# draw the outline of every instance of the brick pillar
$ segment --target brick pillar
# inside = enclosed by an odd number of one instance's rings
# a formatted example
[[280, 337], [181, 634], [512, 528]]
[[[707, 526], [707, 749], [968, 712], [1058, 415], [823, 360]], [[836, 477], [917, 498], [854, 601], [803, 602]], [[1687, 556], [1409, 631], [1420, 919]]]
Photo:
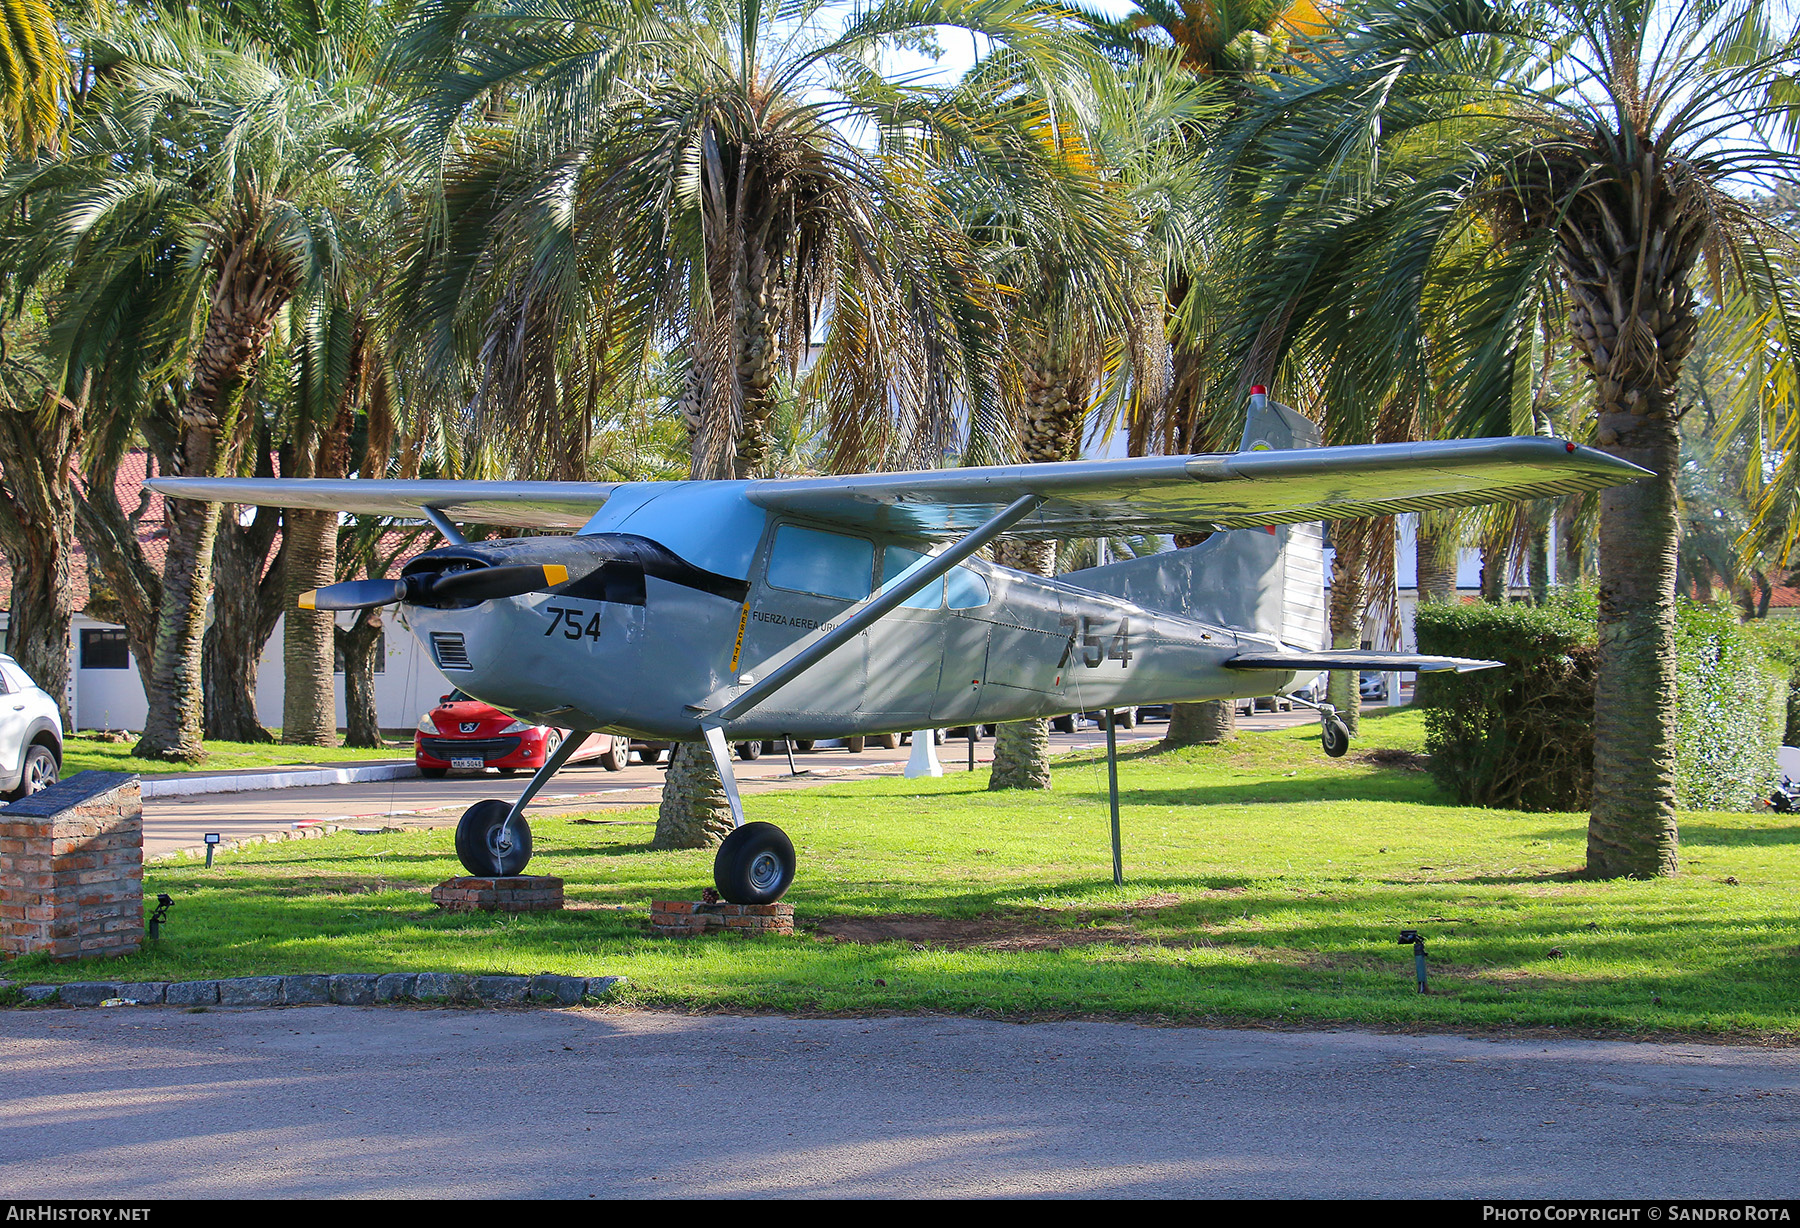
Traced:
[[43, 950], [59, 960], [129, 954], [138, 950], [142, 940], [142, 810], [139, 780], [130, 774], [86, 771], [0, 809], [0, 954], [8, 958]]

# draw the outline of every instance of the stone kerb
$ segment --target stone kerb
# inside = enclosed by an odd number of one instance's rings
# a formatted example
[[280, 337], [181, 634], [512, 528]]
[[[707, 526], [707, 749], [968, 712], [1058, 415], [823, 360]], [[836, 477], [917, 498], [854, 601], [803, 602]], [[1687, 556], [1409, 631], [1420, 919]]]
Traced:
[[142, 806], [138, 778], [132, 775], [88, 770], [0, 810], [0, 955], [10, 958], [42, 950], [58, 960], [130, 954], [140, 948], [143, 931], [142, 886]]

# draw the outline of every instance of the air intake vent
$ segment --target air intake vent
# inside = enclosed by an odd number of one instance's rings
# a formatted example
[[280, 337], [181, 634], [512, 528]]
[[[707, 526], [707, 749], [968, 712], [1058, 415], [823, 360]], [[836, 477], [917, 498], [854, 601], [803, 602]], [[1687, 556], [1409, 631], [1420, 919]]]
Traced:
[[459, 633], [431, 633], [431, 643], [438, 667], [445, 671], [469, 671], [473, 668], [467, 655], [463, 635]]

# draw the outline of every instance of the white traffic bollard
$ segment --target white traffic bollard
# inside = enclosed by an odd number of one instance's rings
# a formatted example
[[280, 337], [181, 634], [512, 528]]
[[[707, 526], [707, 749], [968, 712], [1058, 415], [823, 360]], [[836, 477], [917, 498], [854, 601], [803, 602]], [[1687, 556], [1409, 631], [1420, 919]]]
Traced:
[[909, 760], [903, 774], [908, 779], [923, 777], [942, 777], [943, 769], [936, 755], [934, 730], [922, 730], [913, 733]]

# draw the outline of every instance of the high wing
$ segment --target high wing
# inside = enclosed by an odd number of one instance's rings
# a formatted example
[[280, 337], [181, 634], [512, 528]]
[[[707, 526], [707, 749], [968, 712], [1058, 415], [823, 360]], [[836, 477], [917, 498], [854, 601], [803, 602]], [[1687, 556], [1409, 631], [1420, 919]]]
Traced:
[[749, 483], [748, 497], [762, 507], [870, 530], [926, 539], [960, 538], [1021, 496], [1040, 496], [1045, 502], [1006, 533], [1013, 538], [1055, 538], [1127, 533], [1178, 533], [1375, 516], [1510, 500], [1528, 500], [1596, 490], [1645, 476], [1649, 471], [1599, 451], [1544, 437], [1515, 437], [968, 468], [916, 472], [768, 480]]
[[164, 496], [229, 503], [333, 511], [424, 520], [427, 508], [455, 521], [525, 528], [580, 529], [621, 483], [609, 482], [283, 479], [259, 478], [156, 478], [146, 484]]

